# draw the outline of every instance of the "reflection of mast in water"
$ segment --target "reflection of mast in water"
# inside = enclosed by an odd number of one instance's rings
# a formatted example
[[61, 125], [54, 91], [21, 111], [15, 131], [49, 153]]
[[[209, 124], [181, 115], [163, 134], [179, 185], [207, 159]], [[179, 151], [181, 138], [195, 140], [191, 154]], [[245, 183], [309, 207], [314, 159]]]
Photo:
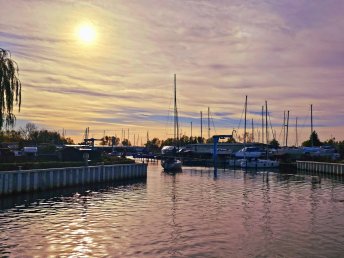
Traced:
[[273, 233], [271, 227], [271, 202], [270, 193], [269, 172], [267, 172], [263, 174], [263, 183], [262, 187], [263, 197], [264, 218], [263, 216], [264, 226], [264, 234], [265, 240], [272, 239], [273, 235]]
[[174, 257], [175, 256], [180, 256], [181, 254], [180, 249], [178, 245], [178, 243], [181, 234], [180, 231], [181, 226], [178, 225], [176, 221], [177, 207], [177, 201], [176, 180], [176, 174], [173, 174], [172, 177], [171, 198], [172, 203], [171, 212], [171, 220], [170, 224], [171, 228], [171, 239], [170, 243], [171, 243], [169, 254]]
[[250, 209], [249, 204], [249, 197], [248, 195], [250, 191], [250, 187], [247, 187], [247, 179], [248, 175], [245, 171], [243, 174], [244, 186], [243, 193], [243, 197], [244, 201], [242, 202], [243, 206], [243, 212], [244, 210], [243, 219], [243, 225], [246, 230], [246, 231], [249, 235], [251, 229], [250, 220], [249, 222], [251, 215], [249, 209]]
[[317, 226], [316, 228], [317, 216], [317, 212], [319, 201], [318, 201], [319, 199], [317, 195], [317, 190], [320, 186], [320, 185], [316, 183], [312, 183], [311, 186], [311, 191], [310, 195], [311, 203], [311, 208], [310, 225], [312, 233], [315, 233]]

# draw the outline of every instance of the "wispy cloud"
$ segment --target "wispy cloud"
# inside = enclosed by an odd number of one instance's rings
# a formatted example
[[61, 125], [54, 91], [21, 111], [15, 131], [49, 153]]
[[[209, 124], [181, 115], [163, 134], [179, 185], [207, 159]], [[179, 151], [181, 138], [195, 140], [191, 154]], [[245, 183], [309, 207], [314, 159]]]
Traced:
[[[340, 0], [266, 1], [240, 0], [228, 1], [222, 0], [206, 1], [158, 0], [136, 1], [79, 1], [75, 0], [47, 1], [9, 1], [1, 0], [0, 47], [9, 49], [20, 68], [20, 77], [23, 83], [23, 109], [17, 116], [19, 120], [32, 121], [48, 128], [64, 128], [74, 133], [89, 126], [99, 133], [110, 129], [114, 131], [127, 127], [141, 134], [148, 130], [160, 137], [166, 137], [166, 123], [172, 95], [173, 73], [177, 74], [178, 96], [181, 120], [186, 129], [192, 120], [195, 125], [194, 134], [199, 132], [199, 112], [210, 106], [218, 132], [238, 126], [242, 113], [245, 95], [249, 95], [249, 116], [259, 123], [261, 106], [268, 100], [271, 119], [276, 128], [282, 124], [284, 110], [289, 110], [293, 120], [297, 117], [306, 121], [309, 114], [309, 104], [315, 104], [315, 125], [321, 138], [327, 138], [331, 133], [343, 139], [344, 109], [341, 104], [344, 94], [342, 86], [344, 75], [343, 31], [344, 27], [344, 2]], [[75, 28], [84, 21], [91, 22], [97, 29], [97, 41], [91, 46], [81, 45], [75, 35]]]

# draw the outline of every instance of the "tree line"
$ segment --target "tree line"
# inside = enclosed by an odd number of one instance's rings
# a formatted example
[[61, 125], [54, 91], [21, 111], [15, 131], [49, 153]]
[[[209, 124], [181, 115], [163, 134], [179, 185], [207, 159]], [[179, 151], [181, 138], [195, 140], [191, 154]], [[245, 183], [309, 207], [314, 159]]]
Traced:
[[24, 128], [21, 128], [17, 130], [11, 129], [13, 130], [0, 130], [0, 142], [5, 143], [18, 143], [19, 147], [31, 145], [50, 144], [58, 145], [61, 144], [74, 144], [74, 140], [68, 137], [64, 137], [58, 132], [54, 131], [50, 131], [46, 129], [40, 129], [33, 123], [27, 123]]

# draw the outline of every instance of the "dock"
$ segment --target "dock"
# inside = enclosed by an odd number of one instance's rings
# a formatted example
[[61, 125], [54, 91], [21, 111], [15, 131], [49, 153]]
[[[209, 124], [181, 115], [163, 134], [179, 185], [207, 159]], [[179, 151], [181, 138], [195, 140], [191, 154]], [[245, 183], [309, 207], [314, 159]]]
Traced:
[[328, 174], [339, 175], [344, 175], [344, 164], [342, 163], [327, 163], [323, 162], [305, 161], [296, 161], [297, 167], [298, 170], [302, 170], [312, 172], [320, 172]]
[[80, 185], [85, 185], [112, 181], [114, 182], [127, 180], [145, 178], [147, 177], [147, 164], [122, 164], [118, 165], [105, 165], [93, 166], [73, 167], [59, 168], [43, 169], [27, 170], [5, 171], [0, 172], [0, 196], [28, 192], [34, 192]]

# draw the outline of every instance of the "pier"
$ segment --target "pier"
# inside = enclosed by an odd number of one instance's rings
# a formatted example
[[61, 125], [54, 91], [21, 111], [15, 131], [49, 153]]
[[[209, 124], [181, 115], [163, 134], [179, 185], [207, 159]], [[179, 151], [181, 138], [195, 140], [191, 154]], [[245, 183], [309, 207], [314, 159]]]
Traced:
[[342, 163], [327, 163], [323, 162], [305, 161], [296, 161], [297, 167], [298, 170], [302, 170], [314, 172], [320, 172], [330, 174], [339, 175], [343, 175], [344, 173], [344, 164]]
[[94, 166], [72, 167], [46, 169], [26, 170], [8, 171], [0, 172], [0, 196], [26, 192], [40, 191], [65, 187], [90, 184], [113, 181], [119, 181], [143, 178], [147, 178], [147, 164], [124, 164], [120, 165], [104, 165]]

